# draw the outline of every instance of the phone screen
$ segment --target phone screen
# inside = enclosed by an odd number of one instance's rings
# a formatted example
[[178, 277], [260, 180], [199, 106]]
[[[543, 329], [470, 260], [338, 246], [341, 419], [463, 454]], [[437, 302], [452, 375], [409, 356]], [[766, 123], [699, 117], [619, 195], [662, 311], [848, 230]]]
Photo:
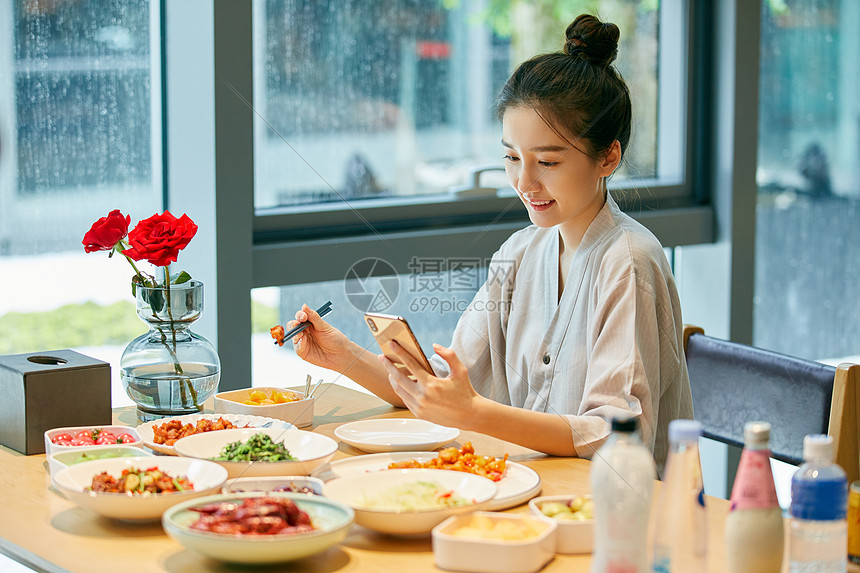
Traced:
[[[384, 354], [399, 368], [405, 368], [388, 349], [388, 343], [393, 340], [410, 353], [424, 368], [429, 374], [435, 374], [428, 360], [423, 352], [405, 318], [399, 316], [374, 313], [365, 313], [365, 321]], [[406, 375], [411, 379], [416, 379], [407, 370]]]

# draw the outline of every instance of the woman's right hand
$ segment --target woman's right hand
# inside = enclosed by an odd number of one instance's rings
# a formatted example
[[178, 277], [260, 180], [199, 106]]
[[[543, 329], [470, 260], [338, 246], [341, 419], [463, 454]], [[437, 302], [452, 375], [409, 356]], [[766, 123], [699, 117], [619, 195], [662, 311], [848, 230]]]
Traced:
[[305, 304], [295, 315], [295, 320], [286, 325], [288, 331], [303, 322], [310, 321], [310, 326], [292, 338], [295, 351], [300, 358], [315, 365], [341, 372], [350, 362], [353, 358], [352, 349], [353, 343], [340, 331], [332, 326], [320, 317], [318, 313]]

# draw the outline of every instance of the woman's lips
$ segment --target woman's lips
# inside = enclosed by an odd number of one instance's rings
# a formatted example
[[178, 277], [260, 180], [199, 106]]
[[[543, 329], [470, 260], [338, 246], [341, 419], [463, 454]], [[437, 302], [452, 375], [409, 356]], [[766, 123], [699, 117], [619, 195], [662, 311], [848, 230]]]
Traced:
[[550, 208], [555, 202], [554, 200], [543, 200], [529, 199], [525, 199], [530, 208], [538, 212], [543, 211]]

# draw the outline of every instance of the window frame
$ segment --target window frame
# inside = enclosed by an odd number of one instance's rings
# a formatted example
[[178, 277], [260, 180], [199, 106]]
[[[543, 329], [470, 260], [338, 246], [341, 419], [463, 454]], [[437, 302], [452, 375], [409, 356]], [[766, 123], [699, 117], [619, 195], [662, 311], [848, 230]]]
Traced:
[[[253, 43], [254, 25], [253, 11], [263, 0], [244, 3], [225, 3], [205, 0], [171, 3], [161, 0], [166, 20], [168, 117], [169, 206], [179, 211], [209, 205], [198, 232], [198, 248], [212, 253], [195, 259], [193, 274], [208, 283], [207, 299], [216, 301], [204, 315], [200, 330], [215, 343], [222, 360], [222, 389], [249, 387], [251, 368], [251, 332], [250, 293], [253, 288], [337, 280], [354, 261], [378, 255], [404, 271], [411, 256], [431, 255], [435, 257], [489, 257], [513, 231], [528, 225], [528, 217], [512, 197], [460, 201], [437, 195], [410, 199], [367, 200], [350, 204], [254, 210], [254, 112]], [[683, 124], [665, 138], [683, 132], [684, 180], [667, 182], [637, 181], [635, 188], [613, 190], [623, 209], [650, 228], [667, 248], [715, 241], [714, 211], [707, 199], [709, 184], [705, 163], [700, 161], [706, 117], [697, 98], [708, 84], [706, 68], [701, 67], [702, 36], [693, 32], [707, 17], [707, 6], [682, 0], [662, 0], [660, 26], [686, 21], [678, 54], [684, 71], [664, 81], [674, 82], [674, 94], [663, 106], [677, 105], [681, 92], [685, 98]], [[210, 104], [214, 110], [214, 149], [200, 148], [198, 125], [204, 135], [213, 129], [202, 117]], [[180, 76], [195, 60], [206, 81], [192, 87]], [[671, 54], [661, 45], [661, 69]], [[195, 185], [193, 172], [205, 174]], [[661, 108], [660, 121], [665, 121], [666, 109]], [[215, 46], [209, 54], [203, 46]], [[182, 91], [191, 89], [192, 99]]]

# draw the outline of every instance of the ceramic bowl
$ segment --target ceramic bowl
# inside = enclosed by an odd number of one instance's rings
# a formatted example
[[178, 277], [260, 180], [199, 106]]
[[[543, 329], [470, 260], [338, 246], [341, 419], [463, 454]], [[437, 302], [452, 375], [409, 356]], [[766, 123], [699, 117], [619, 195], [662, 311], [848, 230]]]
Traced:
[[[159, 519], [167, 508], [190, 499], [217, 493], [227, 479], [227, 473], [224, 468], [212, 462], [187, 458], [139, 456], [141, 457], [101, 459], [69, 466], [56, 473], [53, 479], [55, 486], [70, 500], [83, 507], [110, 518], [132, 521], [146, 521]], [[144, 469], [154, 466], [174, 476], [187, 476], [193, 485], [193, 490], [161, 494], [135, 495], [86, 491], [92, 484], [92, 478], [104, 471], [115, 477], [119, 477], [123, 469], [132, 468]]]
[[259, 493], [247, 492], [243, 493], [224, 494], [200, 498], [174, 506], [164, 513], [162, 524], [168, 535], [186, 547], [209, 557], [230, 562], [252, 564], [275, 563], [303, 558], [320, 552], [344, 539], [354, 519], [353, 510], [346, 505], [324, 497], [297, 493], [278, 492], [267, 495], [292, 499], [300, 509], [309, 514], [315, 530], [307, 533], [251, 536], [221, 534], [195, 530], [190, 528], [200, 515], [189, 508], [223, 502], [240, 502], [247, 497], [260, 497]]
[[272, 476], [268, 477], [257, 477], [229, 479], [221, 489], [224, 494], [247, 492], [256, 492], [263, 493], [283, 491], [298, 493], [306, 493], [322, 495], [324, 490], [324, 482], [318, 478], [306, 476]]
[[[436, 565], [443, 569], [479, 573], [529, 573], [538, 571], [555, 557], [556, 534], [557, 526], [553, 521], [546, 521], [527, 515], [487, 512], [478, 511], [470, 515], [451, 517], [432, 530], [432, 546]], [[491, 530], [496, 537], [502, 532], [529, 530], [531, 536], [521, 539], [489, 538]], [[459, 536], [458, 531], [464, 533], [462, 528], [483, 529], [485, 537]]]
[[275, 442], [282, 442], [296, 460], [275, 462], [249, 462], [213, 461], [228, 470], [228, 478], [247, 477], [298, 475], [307, 475], [330, 460], [338, 449], [337, 441], [323, 435], [296, 429], [248, 428], [246, 429], [234, 429], [191, 435], [176, 441], [174, 445], [174, 451], [181, 456], [208, 460], [218, 456], [224, 446], [237, 441], [245, 442], [257, 433], [265, 433]]
[[579, 497], [590, 500], [592, 496], [579, 496], [572, 494], [570, 495], [542, 496], [530, 500], [529, 507], [533, 514], [539, 518], [557, 523], [556, 546], [556, 553], [570, 554], [591, 553], [593, 548], [594, 534], [594, 519], [558, 519], [545, 515], [541, 508], [547, 503], [561, 503], [569, 505], [571, 501]]
[[126, 457], [154, 457], [154, 454], [137, 447], [122, 445], [102, 445], [83, 448], [78, 448], [68, 451], [62, 451], [54, 454], [48, 455], [47, 459], [50, 472], [52, 476], [66, 467], [93, 460]]
[[[123, 434], [129, 434], [135, 439], [130, 442], [123, 442], [121, 445], [143, 448], [143, 441], [140, 435], [135, 428], [126, 426], [110, 425], [103, 425], [101, 426], [87, 426], [65, 427], [54, 428], [44, 432], [45, 448], [46, 455], [49, 456], [56, 453], [94, 447], [95, 446], [65, 446], [53, 443], [53, 439], [62, 434], [68, 434], [73, 437], [80, 432], [85, 431], [91, 433], [95, 430], [102, 430], [111, 432], [116, 436]], [[116, 445], [114, 444], [104, 444], [107, 445]]]
[[[214, 409], [216, 413], [233, 414], [242, 414], [266, 417], [286, 421], [297, 427], [304, 427], [309, 426], [313, 423], [315, 398], [305, 399], [304, 393], [283, 388], [271, 387], [255, 387], [251, 389], [244, 389], [217, 393], [214, 398]], [[252, 405], [243, 403], [249, 396], [251, 390], [262, 391], [268, 396], [274, 390], [293, 396], [299, 398], [293, 401], [269, 405]]]
[[[350, 475], [333, 479], [325, 484], [324, 495], [350, 505], [355, 511], [356, 523], [379, 532], [396, 535], [428, 535], [433, 527], [452, 515], [474, 511], [488, 504], [497, 493], [497, 484], [491, 480], [472, 474], [447, 470], [425, 469], [401, 469]], [[443, 490], [449, 491], [471, 502], [460, 506], [442, 506], [429, 509], [387, 509], [374, 506], [374, 499], [418, 482], [430, 482], [438, 484]]]

